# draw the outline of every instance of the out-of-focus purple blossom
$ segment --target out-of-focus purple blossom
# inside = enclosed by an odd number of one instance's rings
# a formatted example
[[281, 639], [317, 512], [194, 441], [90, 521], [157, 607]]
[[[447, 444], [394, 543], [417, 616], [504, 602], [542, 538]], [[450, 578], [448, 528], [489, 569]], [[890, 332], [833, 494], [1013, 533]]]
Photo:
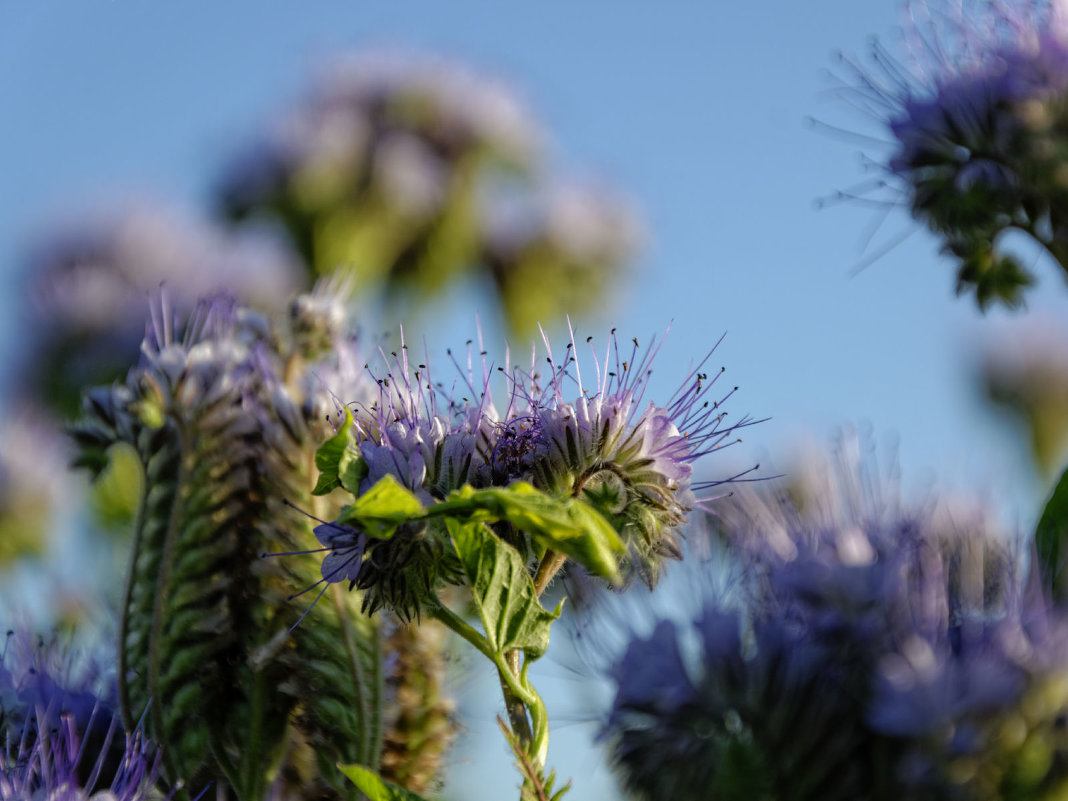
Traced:
[[32, 375], [24, 385], [65, 409], [84, 387], [116, 378], [132, 358], [143, 333], [145, 298], [164, 284], [173, 305], [184, 314], [203, 296], [225, 290], [251, 306], [266, 310], [281, 308], [302, 280], [299, 261], [275, 235], [251, 228], [233, 233], [162, 207], [142, 207], [95, 216], [65, 227], [60, 225], [29, 247], [25, 261], [29, 321], [34, 335], [27, 340], [38, 343], [33, 353], [27, 353], [19, 369]]
[[854, 713], [853, 663], [845, 658], [836, 662], [830, 647], [787, 620], [763, 620], [747, 625], [741, 614], [719, 610], [714, 604], [706, 607], [690, 625], [661, 621], [649, 638], [634, 638], [612, 671], [617, 690], [602, 736], [608, 740], [625, 786], [640, 798], [701, 799], [711, 797], [741, 801], [748, 798], [865, 798], [872, 767], [860, 755], [870, 736]]
[[554, 305], [561, 286], [569, 287], [569, 313], [575, 314], [595, 303], [604, 304], [606, 295], [611, 293], [621, 266], [627, 264], [640, 249], [643, 234], [640, 217], [632, 203], [617, 192], [592, 182], [557, 181], [549, 185], [519, 192], [502, 188], [489, 193], [484, 204], [484, 257], [510, 317], [531, 328]]
[[573, 182], [556, 184], [528, 194], [502, 193], [491, 194], [486, 203], [486, 241], [491, 260], [514, 261], [526, 252], [535, 255], [537, 250], [559, 251], [570, 256], [572, 260], [589, 265], [622, 258], [636, 248], [641, 235], [638, 215], [625, 200], [596, 185]]
[[874, 116], [892, 136], [892, 153], [880, 163], [894, 186], [903, 188], [913, 215], [944, 239], [945, 249], [959, 260], [957, 291], [974, 290], [981, 309], [996, 300], [1015, 307], [1033, 278], [1020, 260], [996, 247], [998, 235], [1010, 229], [1026, 232], [1041, 244], [1068, 271], [1068, 231], [1062, 223], [1068, 197], [1068, 163], [1064, 158], [1064, 116], [1068, 94], [1068, 7], [1060, 0], [956, 2], [912, 0], [906, 4], [902, 53], [894, 53], [877, 43], [870, 68], [849, 64], [854, 74], [845, 93], [861, 110]]
[[[906, 503], [855, 439], [845, 438], [833, 466], [809, 463], [792, 483], [741, 488], [714, 508], [707, 533], [690, 534], [692, 541], [710, 534], [736, 578], [727, 591], [692, 580], [699, 601], [656, 624], [651, 635], [633, 634], [607, 670], [617, 691], [603, 728], [626, 785], [643, 798], [768, 797], [811, 798], [875, 798], [885, 791], [905, 797], [966, 799], [1037, 798], [1068, 785], [1068, 745], [1061, 732], [1068, 707], [1068, 621], [1025, 578], [1017, 546], [993, 532], [981, 506], [949, 502]], [[710, 563], [691, 570], [706, 579], [724, 566]], [[640, 615], [628, 615], [622, 627], [639, 626]]]
[[98, 667], [91, 663], [79, 668], [54, 645], [31, 641], [29, 634], [8, 632], [0, 659], [0, 798], [23, 801], [45, 798], [61, 801], [138, 801], [161, 797], [154, 786], [159, 773], [159, 759], [155, 748], [145, 740], [140, 728], [127, 734], [117, 718], [114, 684], [104, 680]]
[[116, 317], [142, 322], [145, 295], [165, 284], [178, 308], [188, 309], [204, 295], [225, 289], [247, 304], [267, 310], [280, 308], [299, 285], [300, 275], [295, 256], [286, 250], [280, 240], [265, 229], [244, 229], [235, 232], [215, 227], [211, 223], [163, 206], [140, 205], [135, 208], [91, 215], [75, 223], [50, 227], [48, 237], [30, 246], [26, 260], [31, 291], [44, 316], [68, 318], [71, 325], [93, 329], [114, 325]]
[[558, 180], [542, 159], [541, 133], [515, 94], [496, 81], [439, 57], [400, 52], [373, 52], [363, 56], [336, 59], [322, 69], [311, 87], [243, 156], [228, 167], [217, 189], [221, 211], [235, 220], [270, 218], [282, 224], [311, 271], [321, 275], [341, 268], [357, 277], [356, 293], [385, 290], [387, 295], [433, 292], [456, 278], [483, 275], [495, 286], [512, 330], [527, 336], [540, 321], [604, 304], [614, 276], [632, 258], [638, 243], [637, 213], [623, 198], [593, 184]]
[[44, 555], [51, 545], [51, 526], [57, 505], [75, 489], [66, 470], [69, 459], [61, 436], [38, 410], [27, 407], [10, 409], [7, 417], [0, 426], [0, 569], [20, 557]]
[[[272, 206], [284, 216], [326, 212], [340, 204], [357, 201], [388, 211], [381, 223], [398, 227], [427, 222], [457, 199], [462, 185], [471, 178], [470, 167], [486, 159], [528, 170], [539, 148], [540, 133], [514, 94], [499, 84], [446, 59], [410, 53], [380, 51], [331, 61], [322, 68], [307, 95], [276, 122], [259, 145], [231, 166], [219, 189], [224, 206], [240, 217]], [[320, 265], [313, 256], [313, 266], [322, 271], [338, 265]], [[303, 231], [293, 218], [287, 221]]]
[[452, 169], [449, 160], [469, 152], [489, 154], [517, 166], [528, 164], [540, 147], [541, 134], [513, 93], [502, 85], [443, 58], [411, 53], [382, 51], [356, 56], [338, 58], [323, 66], [308, 96], [275, 124], [257, 152], [235, 165], [223, 186], [222, 195], [237, 208], [259, 205], [285, 189], [285, 183], [321, 186], [315, 195], [351, 192], [355, 187], [345, 183], [369, 171], [400, 204], [425, 208], [426, 188], [436, 181], [432, 176]]

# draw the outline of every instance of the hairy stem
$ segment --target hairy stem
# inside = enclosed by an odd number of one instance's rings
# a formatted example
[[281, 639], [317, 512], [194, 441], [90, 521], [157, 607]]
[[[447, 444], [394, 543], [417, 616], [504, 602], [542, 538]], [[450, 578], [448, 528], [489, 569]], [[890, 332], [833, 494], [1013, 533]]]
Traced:
[[533, 580], [536, 596], [540, 598], [550, 583], [567, 561], [568, 556], [549, 549], [543, 556]]
[[503, 656], [493, 651], [486, 639], [476, 630], [437, 599], [428, 609], [429, 614], [474, 646], [495, 664], [497, 668], [507, 711], [515, 734], [524, 748], [529, 747], [534, 739], [526, 709], [540, 700], [521, 685], [519, 665], [519, 652], [514, 650]]

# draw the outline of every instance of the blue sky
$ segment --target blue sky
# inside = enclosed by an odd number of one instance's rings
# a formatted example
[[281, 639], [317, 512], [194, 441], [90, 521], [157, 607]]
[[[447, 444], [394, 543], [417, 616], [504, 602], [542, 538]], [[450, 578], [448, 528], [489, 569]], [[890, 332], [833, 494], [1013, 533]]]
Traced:
[[[898, 9], [892, 1], [815, 0], [808, 3], [578, 3], [548, 0], [539, 3], [318, 0], [310, 2], [192, 0], [172, 5], [86, 0], [77, 4], [8, 2], [0, 7], [0, 264], [9, 271], [29, 233], [53, 216], [136, 194], [199, 207], [217, 167], [236, 144], [298, 92], [310, 66], [328, 53], [389, 44], [444, 53], [502, 77], [520, 92], [553, 138], [552, 158], [563, 169], [606, 178], [629, 194], [643, 211], [649, 236], [639, 269], [598, 324], [643, 337], [673, 325], [657, 369], [667, 383], [727, 332], [714, 361], [727, 366], [726, 380], [741, 387], [730, 410], [773, 419], [751, 430], [722, 467], [774, 460], [784, 464], [790, 444], [807, 435], [822, 443], [841, 424], [870, 424], [879, 443], [895, 439], [907, 484], [933, 481], [993, 497], [1009, 523], [1026, 528], [1045, 489], [1030, 471], [1022, 448], [979, 404], [969, 382], [978, 343], [1011, 334], [1011, 318], [1000, 311], [981, 317], [971, 302], [952, 297], [953, 266], [937, 255], [937, 243], [922, 230], [853, 277], [874, 211], [849, 203], [817, 212], [813, 201], [861, 181], [860, 145], [813, 130], [807, 116], [870, 133], [871, 123], [834, 99], [828, 74], [836, 50], [861, 54], [873, 33], [892, 41]], [[576, 796], [596, 797], [604, 771], [588, 768], [585, 731], [571, 727], [552, 744], [562, 774], [576, 777]], [[507, 773], [482, 774], [485, 759], [508, 765], [495, 740], [485, 751], [470, 751], [454, 772], [458, 798], [496, 798]], [[1031, 312], [1068, 320], [1068, 292], [1052, 267], [1039, 263], [1040, 289], [1031, 296]], [[21, 345], [11, 297], [0, 303], [1, 350], [8, 355]], [[875, 236], [878, 244], [915, 225], [897, 210]], [[452, 296], [449, 319], [473, 319], [478, 302]], [[496, 700], [473, 711], [492, 721]], [[454, 322], [445, 326], [461, 342], [469, 333]], [[493, 727], [471, 727], [475, 743]]]

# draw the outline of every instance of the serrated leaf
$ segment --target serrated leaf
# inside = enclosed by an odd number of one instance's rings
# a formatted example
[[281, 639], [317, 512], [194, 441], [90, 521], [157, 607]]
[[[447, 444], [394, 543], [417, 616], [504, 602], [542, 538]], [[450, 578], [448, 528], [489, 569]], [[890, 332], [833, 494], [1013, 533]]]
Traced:
[[339, 764], [338, 768], [368, 797], [369, 801], [427, 801], [423, 797], [384, 780], [373, 771], [358, 764], [346, 765]]
[[1068, 539], [1068, 469], [1062, 475], [1047, 503], [1036, 528], [1035, 543], [1038, 556], [1038, 562], [1044, 586], [1053, 592], [1055, 597], [1063, 599], [1068, 593], [1065, 584], [1064, 565], [1067, 557], [1064, 540]]
[[541, 607], [532, 581], [518, 552], [500, 539], [482, 522], [464, 522], [448, 517], [446, 524], [464, 571], [483, 625], [487, 641], [495, 652], [502, 655], [514, 649], [522, 649], [532, 660], [542, 656], [548, 648], [551, 623], [560, 615], [562, 603], [552, 613]]
[[360, 482], [367, 475], [368, 469], [366, 463], [358, 452], [353, 434], [353, 419], [350, 411], [346, 407], [344, 422], [336, 434], [321, 445], [315, 455], [316, 467], [321, 471], [312, 495], [325, 495], [340, 486], [356, 496]]
[[493, 517], [507, 521], [517, 528], [528, 533], [544, 547], [564, 554], [597, 575], [615, 582], [620, 582], [618, 555], [625, 553], [625, 547], [619, 535], [607, 520], [591, 506], [577, 498], [558, 498], [541, 491], [526, 482], [518, 482], [507, 487], [476, 490], [465, 488], [450, 496], [450, 500], [464, 499], [475, 509], [488, 511]]
[[383, 539], [389, 539], [401, 524], [423, 516], [424, 508], [419, 499], [390, 474], [386, 474], [364, 494], [358, 497], [352, 505], [343, 510], [337, 522], [352, 526], [372, 537]]

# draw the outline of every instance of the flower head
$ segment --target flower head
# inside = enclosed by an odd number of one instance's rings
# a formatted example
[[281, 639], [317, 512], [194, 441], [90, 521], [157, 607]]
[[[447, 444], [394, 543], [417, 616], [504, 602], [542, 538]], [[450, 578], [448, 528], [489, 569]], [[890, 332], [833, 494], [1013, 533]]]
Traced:
[[145, 296], [165, 283], [172, 305], [187, 314], [204, 295], [225, 290], [259, 309], [279, 309], [297, 287], [301, 269], [296, 256], [276, 238], [251, 227], [236, 233], [220, 229], [205, 221], [187, 218], [171, 210], [150, 207], [98, 215], [77, 225], [60, 225], [30, 248], [25, 259], [29, 303], [27, 309], [34, 347], [21, 366], [34, 392], [65, 411], [73, 411], [83, 386], [110, 381], [122, 374], [144, 334]]
[[995, 300], [1016, 306], [1033, 278], [1016, 258], [994, 247], [999, 234], [1011, 229], [1024, 231], [1040, 243], [1068, 270], [1068, 230], [1062, 222], [1068, 198], [1068, 163], [1064, 159], [1063, 123], [1068, 112], [1068, 6], [1061, 0], [1013, 3], [995, 2], [916, 2], [909, 3], [904, 30], [905, 55], [898, 59], [876, 44], [873, 70], [854, 65], [859, 84], [850, 88], [858, 105], [881, 121], [892, 137], [892, 153], [882, 168], [894, 181], [903, 184], [912, 213], [945, 240], [945, 249], [959, 261], [957, 292], [974, 291], [981, 309]]
[[748, 416], [729, 424], [722, 406], [736, 388], [715, 396], [711, 394], [721, 373], [703, 373], [711, 353], [689, 372], [679, 389], [662, 405], [647, 399], [653, 362], [661, 344], [655, 339], [643, 350], [635, 337], [630, 347], [621, 347], [613, 331], [604, 353], [599, 358], [590, 340], [594, 382], [584, 385], [573, 336], [560, 363], [553, 355], [547, 337], [544, 341], [549, 374], [544, 384], [533, 364], [529, 371], [512, 370], [510, 399], [497, 430], [497, 448], [491, 468], [501, 483], [523, 478], [549, 493], [583, 498], [598, 508], [616, 527], [630, 550], [630, 567], [651, 585], [655, 582], [663, 557], [680, 558], [678, 531], [688, 512], [704, 501], [699, 495], [724, 481], [694, 481], [694, 463], [702, 457], [736, 441], [737, 430], [752, 423]]
[[[1064, 615], [1022, 580], [1022, 566], [1010, 543], [992, 535], [985, 517], [959, 505], [906, 503], [848, 440], [833, 471], [812, 466], [801, 474], [813, 482], [776, 492], [767, 486], [738, 492], [707, 518], [719, 558], [695, 570], [702, 580], [721, 573], [726, 559], [732, 583], [695, 583], [699, 605], [689, 613], [675, 605], [648, 632], [634, 631], [606, 670], [617, 690], [603, 728], [626, 784], [643, 798], [705, 798], [713, 786], [718, 797], [868, 798], [879, 788], [909, 797], [964, 798], [1041, 797], [1049, 788], [1065, 786], [1062, 737], [1051, 733], [1068, 697], [1068, 655]], [[1031, 748], [1045, 755], [1029, 763]]]
[[[594, 506], [620, 533], [629, 550], [630, 574], [654, 583], [663, 557], [679, 557], [678, 530], [687, 513], [707, 499], [703, 493], [724, 481], [695, 481], [693, 465], [698, 459], [735, 441], [736, 431], [752, 422], [748, 417], [729, 425], [721, 405], [735, 390], [710, 396], [717, 377], [702, 372], [707, 359], [691, 370], [682, 387], [662, 406], [645, 400], [658, 343], [622, 349], [613, 334], [604, 353], [593, 357], [595, 382], [584, 385], [572, 335], [562, 360], [554, 358], [547, 336], [544, 340], [546, 370], [537, 369], [538, 351], [532, 348], [530, 367], [497, 368], [506, 380], [500, 407], [493, 398], [493, 365], [482, 355], [480, 376], [470, 351], [466, 370], [455, 361], [461, 380], [450, 389], [433, 381], [427, 362], [411, 365], [406, 344], [384, 359], [391, 369], [376, 377], [380, 390], [378, 402], [356, 410], [356, 446], [367, 470], [359, 489], [365, 493], [387, 473], [428, 503], [442, 500], [465, 484], [480, 488], [526, 481], [555, 497], [579, 498]], [[429, 522], [403, 526], [388, 540], [370, 538], [357, 530], [331, 523], [316, 529], [321, 542], [333, 551], [322, 573], [328, 581], [348, 580], [366, 591], [370, 609], [385, 604], [409, 614], [416, 609], [415, 595], [459, 576], [446, 533]], [[533, 552], [522, 534], [503, 527], [498, 533], [528, 556]]]
[[104, 698], [97, 694], [102, 689], [97, 668], [91, 664], [79, 672], [55, 646], [32, 642], [27, 634], [9, 632], [0, 659], [0, 797], [17, 801], [45, 798], [61, 801], [139, 801], [160, 795], [153, 790], [160, 769], [156, 749], [145, 740], [140, 727], [132, 733], [123, 732], [114, 704], [114, 688], [107, 690]]

